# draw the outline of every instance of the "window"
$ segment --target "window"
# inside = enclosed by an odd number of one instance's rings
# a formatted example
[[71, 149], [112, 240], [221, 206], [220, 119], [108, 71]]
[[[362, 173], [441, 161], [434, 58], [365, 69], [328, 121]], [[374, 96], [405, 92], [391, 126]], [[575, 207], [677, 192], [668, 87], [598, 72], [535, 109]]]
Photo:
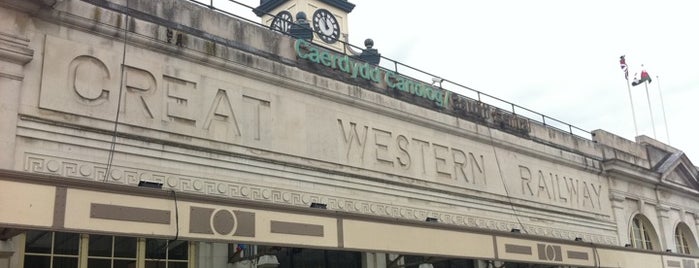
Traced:
[[146, 239], [146, 268], [188, 268], [189, 246], [189, 242], [178, 240], [176, 241], [157, 239]]
[[681, 223], [676, 226], [675, 232], [675, 240], [677, 252], [681, 254], [691, 254], [689, 241], [693, 241], [693, 237], [689, 228], [685, 223]]
[[632, 223], [630, 237], [631, 244], [635, 248], [651, 250], [653, 249], [653, 243], [651, 238], [655, 233], [649, 221], [643, 216], [639, 214], [633, 218]]
[[136, 267], [137, 257], [137, 238], [129, 237], [110, 236], [100, 235], [89, 235], [88, 264], [88, 268], [127, 268]]
[[57, 232], [35, 231], [28, 231], [26, 235], [24, 261], [24, 267], [41, 268], [78, 268], [80, 236], [78, 234]]
[[31, 268], [132, 268], [138, 267], [153, 268], [184, 268], [193, 267], [193, 263], [190, 263], [190, 243], [186, 241], [173, 241], [157, 239], [102, 235], [91, 235], [72, 233], [37, 231], [30, 230], [25, 233], [24, 254], [20, 267]]
[[327, 250], [319, 249], [282, 247], [270, 246], [258, 246], [257, 250], [258, 256], [267, 254], [276, 256], [279, 263], [278, 267], [293, 268], [305, 268], [309, 267], [316, 268], [349, 268], [362, 267], [362, 255], [360, 252]]

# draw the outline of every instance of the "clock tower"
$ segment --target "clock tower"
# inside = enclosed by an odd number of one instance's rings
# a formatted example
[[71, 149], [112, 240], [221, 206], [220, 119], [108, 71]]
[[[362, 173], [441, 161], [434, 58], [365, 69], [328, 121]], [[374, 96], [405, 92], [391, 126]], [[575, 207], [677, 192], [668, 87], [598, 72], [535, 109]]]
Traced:
[[257, 16], [261, 17], [263, 24], [267, 25], [271, 28], [281, 31], [288, 32], [290, 25], [289, 21], [295, 21], [296, 14], [300, 11], [305, 13], [313, 31], [315, 43], [343, 52], [344, 44], [338, 40], [346, 41], [348, 22], [347, 16], [353, 9], [356, 6], [346, 0], [260, 0], [260, 5], [254, 11]]

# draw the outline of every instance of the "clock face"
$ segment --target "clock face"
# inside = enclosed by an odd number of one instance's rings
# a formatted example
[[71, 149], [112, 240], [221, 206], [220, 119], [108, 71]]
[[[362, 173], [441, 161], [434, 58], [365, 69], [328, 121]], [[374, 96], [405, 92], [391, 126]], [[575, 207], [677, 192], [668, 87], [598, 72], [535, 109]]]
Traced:
[[270, 25], [270, 29], [282, 32], [288, 32], [290, 28], [291, 24], [293, 20], [292, 14], [288, 11], [280, 11], [275, 17], [272, 21]]
[[314, 12], [312, 19], [313, 26], [320, 39], [327, 43], [331, 44], [336, 42], [340, 36], [340, 27], [338, 22], [334, 15], [325, 9], [319, 9]]

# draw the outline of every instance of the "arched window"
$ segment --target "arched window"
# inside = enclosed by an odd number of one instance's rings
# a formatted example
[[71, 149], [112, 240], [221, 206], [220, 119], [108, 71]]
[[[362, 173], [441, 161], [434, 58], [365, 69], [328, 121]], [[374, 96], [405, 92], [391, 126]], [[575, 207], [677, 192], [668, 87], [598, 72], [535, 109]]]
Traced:
[[677, 252], [683, 254], [691, 254], [693, 247], [694, 243], [694, 239], [692, 234], [688, 226], [683, 223], [679, 223], [675, 229], [675, 240]]
[[653, 240], [655, 233], [651, 224], [645, 216], [638, 214], [632, 219], [630, 237], [631, 245], [635, 248], [643, 249], [652, 250], [654, 249]]

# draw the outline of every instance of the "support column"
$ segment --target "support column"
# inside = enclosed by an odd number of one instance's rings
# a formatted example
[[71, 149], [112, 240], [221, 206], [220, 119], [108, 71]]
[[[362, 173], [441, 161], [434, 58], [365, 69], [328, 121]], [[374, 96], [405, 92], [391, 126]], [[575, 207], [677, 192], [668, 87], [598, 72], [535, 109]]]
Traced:
[[[696, 244], [699, 245], [699, 211], [692, 211], [692, 216], [694, 220], [694, 231], [693, 229], [695, 236], [694, 234], [693, 239], [695, 239]], [[690, 228], [692, 228], [691, 225]]]
[[660, 249], [663, 251], [670, 248], [673, 252], [677, 252], [673, 238], [672, 225], [669, 219], [670, 206], [660, 204], [656, 208], [659, 226], [658, 225], [658, 230], [660, 242]]
[[386, 254], [384, 253], [375, 253], [363, 252], [362, 255], [362, 268], [383, 268], [387, 267], [386, 258]]
[[625, 207], [624, 203], [626, 199], [623, 195], [617, 194], [611, 194], [611, 203], [614, 214], [615, 219], [617, 226], [617, 233], [618, 239], [620, 246], [624, 246], [626, 244], [630, 243], [629, 238], [629, 227], [627, 222], [627, 218], [625, 212]]
[[[24, 65], [31, 61], [33, 57], [34, 51], [28, 47], [29, 40], [23, 37], [0, 31], [0, 126], [3, 126], [0, 130], [0, 168], [5, 169], [14, 169], [15, 150], [16, 138], [16, 129], [18, 118], [22, 82], [24, 78]], [[0, 12], [1, 17], [5, 12]]]

